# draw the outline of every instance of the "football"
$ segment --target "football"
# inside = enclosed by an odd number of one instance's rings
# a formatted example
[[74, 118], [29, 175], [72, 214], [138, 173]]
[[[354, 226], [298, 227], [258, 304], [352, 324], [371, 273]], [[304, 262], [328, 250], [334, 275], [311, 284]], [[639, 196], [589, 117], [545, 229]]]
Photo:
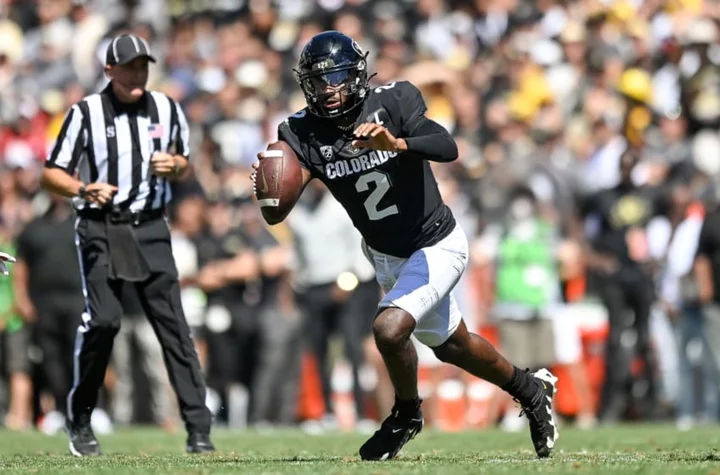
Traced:
[[255, 182], [257, 200], [266, 221], [270, 224], [276, 224], [284, 220], [296, 203], [303, 189], [303, 181], [302, 168], [296, 154], [286, 142], [279, 141], [270, 144], [267, 148], [259, 162]]

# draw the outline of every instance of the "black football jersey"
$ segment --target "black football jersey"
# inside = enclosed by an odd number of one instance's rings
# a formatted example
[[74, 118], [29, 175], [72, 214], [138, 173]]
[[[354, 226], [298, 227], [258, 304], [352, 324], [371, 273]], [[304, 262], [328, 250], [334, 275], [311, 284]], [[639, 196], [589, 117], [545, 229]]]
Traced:
[[352, 145], [354, 128], [362, 122], [376, 122], [384, 126], [396, 137], [406, 137], [410, 134], [406, 127], [428, 110], [419, 90], [409, 82], [397, 81], [384, 86], [371, 89], [354, 126], [345, 131], [336, 126], [330, 119], [323, 119], [311, 114], [305, 109], [291, 116], [279, 126], [278, 137], [289, 144], [297, 154], [303, 166], [309, 170], [314, 178], [320, 179], [343, 206], [368, 245], [375, 250], [398, 257], [408, 257], [417, 250], [436, 243], [448, 235], [456, 225], [452, 213], [442, 200], [429, 163], [411, 152], [399, 153], [356, 148]]

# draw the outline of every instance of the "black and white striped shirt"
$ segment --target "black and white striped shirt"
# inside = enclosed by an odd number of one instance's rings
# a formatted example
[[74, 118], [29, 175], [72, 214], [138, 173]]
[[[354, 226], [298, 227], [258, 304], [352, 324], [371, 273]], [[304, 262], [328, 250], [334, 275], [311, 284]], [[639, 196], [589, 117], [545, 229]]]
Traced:
[[[150, 164], [151, 155], [157, 150], [189, 157], [189, 130], [187, 120], [179, 105], [163, 93], [149, 91], [135, 104], [129, 105], [118, 102], [109, 86], [101, 93], [90, 95], [71, 107], [68, 111], [56, 142], [46, 162], [46, 166], [60, 168], [73, 175], [77, 172], [80, 180], [86, 183], [103, 182], [119, 187], [113, 199], [113, 209], [136, 211], [163, 208], [171, 199], [170, 185], [167, 179], [153, 174]], [[98, 208], [96, 204], [88, 204], [77, 197], [72, 201], [77, 210], [87, 207]]]

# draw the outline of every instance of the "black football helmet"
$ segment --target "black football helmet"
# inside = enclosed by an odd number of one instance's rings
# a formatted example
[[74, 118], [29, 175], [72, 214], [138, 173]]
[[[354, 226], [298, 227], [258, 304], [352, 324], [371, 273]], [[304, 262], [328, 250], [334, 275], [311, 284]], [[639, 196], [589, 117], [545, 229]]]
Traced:
[[[367, 53], [363, 52], [355, 40], [337, 31], [326, 31], [313, 37], [302, 50], [298, 64], [298, 69], [294, 70], [298, 82], [304, 94], [309, 111], [316, 116], [328, 118], [342, 117], [362, 104], [368, 93]], [[340, 88], [340, 102], [336, 104], [327, 104], [327, 100], [336, 92], [327, 92], [327, 86]]]

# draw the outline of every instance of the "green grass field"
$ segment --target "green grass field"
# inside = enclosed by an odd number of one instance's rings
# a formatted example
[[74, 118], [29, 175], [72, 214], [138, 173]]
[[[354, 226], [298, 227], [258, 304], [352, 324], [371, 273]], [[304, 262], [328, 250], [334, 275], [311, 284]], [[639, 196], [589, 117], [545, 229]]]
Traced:
[[219, 454], [192, 457], [183, 453], [184, 439], [182, 435], [171, 436], [152, 429], [135, 429], [100, 438], [105, 456], [81, 460], [69, 455], [65, 436], [49, 437], [37, 433], [21, 434], [0, 431], [0, 474], [209, 474], [252, 473], [275, 474], [299, 473], [314, 474], [394, 474], [447, 473], [455, 475], [485, 473], [562, 473], [583, 474], [618, 473], [649, 474], [681, 473], [720, 474], [720, 428], [703, 428], [681, 434], [669, 425], [639, 425], [586, 431], [566, 429], [562, 432], [555, 455], [551, 460], [536, 460], [527, 434], [508, 434], [493, 430], [452, 434], [425, 432], [407, 446], [399, 459], [387, 462], [363, 463], [355, 454], [365, 436], [342, 434], [311, 436], [291, 431], [269, 433], [215, 431], [214, 438]]

